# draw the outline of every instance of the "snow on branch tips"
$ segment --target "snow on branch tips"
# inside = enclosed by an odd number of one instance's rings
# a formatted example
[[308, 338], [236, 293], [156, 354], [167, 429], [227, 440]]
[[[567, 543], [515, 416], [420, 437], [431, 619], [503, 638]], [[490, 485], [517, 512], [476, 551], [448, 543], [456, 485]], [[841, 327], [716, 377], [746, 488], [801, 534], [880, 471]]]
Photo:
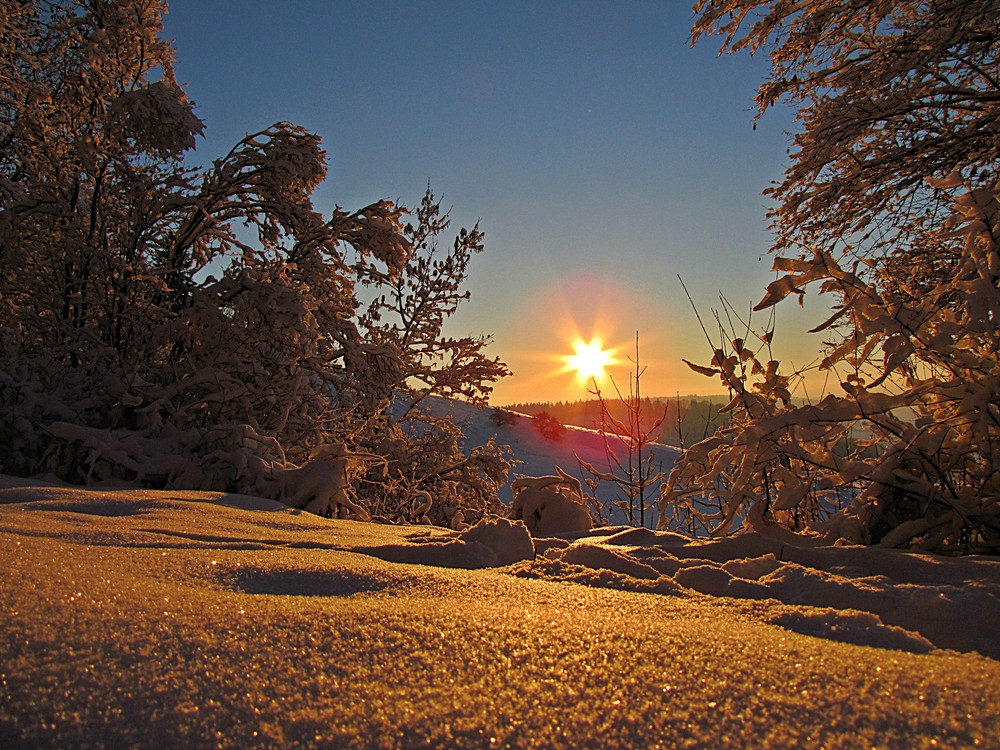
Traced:
[[918, 295], [907, 295], [846, 269], [829, 253], [781, 267], [795, 275], [783, 289], [817, 283], [839, 296], [836, 316], [850, 333], [823, 360], [821, 367], [842, 375], [842, 396], [830, 394], [816, 404], [792, 405], [787, 379], [779, 375], [776, 362], [760, 363], [743, 355], [717, 352], [711, 368], [696, 368], [707, 375], [716, 375], [736, 394], [730, 406], [731, 425], [688, 451], [676, 465], [661, 502], [661, 513], [672, 512], [674, 523], [720, 535], [747, 523], [759, 531], [773, 526], [852, 542], [915, 547], [951, 552], [996, 551], [1000, 546], [1000, 453], [995, 448], [1000, 438], [1000, 348], [997, 238], [1000, 234], [1000, 190], [965, 190], [955, 196], [955, 211], [937, 235], [959, 241], [955, 272]]
[[846, 3], [825, 0], [785, 3], [768, 0], [716, 0], [697, 3], [692, 39], [719, 34], [723, 51], [768, 49], [772, 72], [758, 90], [759, 117], [781, 100], [796, 106], [800, 124], [783, 181], [769, 190], [777, 276], [755, 309], [764, 310], [813, 289], [833, 302], [828, 319], [812, 330], [828, 336], [819, 368], [840, 388], [814, 404], [791, 403], [787, 377], [778, 375], [777, 362], [747, 366], [735, 343], [695, 371], [719, 377], [731, 392], [730, 425], [688, 451], [670, 475], [660, 506], [678, 526], [720, 535], [742, 528], [784, 529], [854, 542], [922, 548], [949, 553], [1000, 552], [1000, 261], [996, 249], [1000, 230], [1000, 159], [998, 82], [1000, 78], [1000, 0], [946, 0], [942, 2]]

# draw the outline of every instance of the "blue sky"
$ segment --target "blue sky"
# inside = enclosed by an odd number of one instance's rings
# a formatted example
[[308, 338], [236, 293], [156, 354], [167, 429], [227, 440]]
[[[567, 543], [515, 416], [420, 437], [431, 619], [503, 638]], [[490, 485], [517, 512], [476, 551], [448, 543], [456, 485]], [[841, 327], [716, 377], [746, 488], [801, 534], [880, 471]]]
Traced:
[[[680, 358], [706, 362], [712, 356], [676, 276], [682, 276], [707, 321], [721, 293], [743, 311], [759, 299], [772, 275], [764, 189], [783, 174], [793, 121], [789, 111], [770, 112], [754, 131], [754, 92], [767, 73], [767, 60], [744, 55], [719, 57], [714, 39], [689, 48], [689, 2], [286, 2], [171, 0], [164, 33], [175, 40], [177, 76], [196, 103], [207, 130], [194, 159], [204, 164], [227, 151], [241, 136], [283, 119], [322, 135], [329, 156], [330, 176], [314, 197], [318, 209], [328, 214], [335, 204], [354, 209], [384, 197], [416, 206], [428, 182], [451, 209], [455, 229], [479, 222], [486, 235], [486, 251], [470, 265], [471, 299], [452, 321], [451, 334], [493, 334], [492, 348], [516, 373], [496, 387], [493, 403], [587, 398], [586, 388], [560, 370], [557, 355], [570, 353], [574, 334], [629, 352], [639, 329], [645, 394], [719, 393], [718, 383], [688, 371]], [[776, 340], [782, 361], [805, 365], [818, 343], [805, 336], [801, 313], [781, 309]], [[822, 315], [822, 302], [814, 300], [805, 317]], [[611, 370], [626, 389], [626, 369]]]

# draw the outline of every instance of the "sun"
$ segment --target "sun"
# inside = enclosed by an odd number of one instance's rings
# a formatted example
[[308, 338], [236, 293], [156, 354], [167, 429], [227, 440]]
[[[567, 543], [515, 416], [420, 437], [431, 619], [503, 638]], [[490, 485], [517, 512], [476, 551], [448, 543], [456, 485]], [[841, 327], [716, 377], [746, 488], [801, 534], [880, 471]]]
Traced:
[[606, 368], [615, 363], [612, 352], [603, 348], [603, 341], [595, 338], [588, 342], [583, 341], [578, 339], [574, 344], [574, 354], [563, 357], [567, 371], [575, 371], [580, 382], [584, 382], [592, 379], [598, 381], [604, 379], [606, 375]]

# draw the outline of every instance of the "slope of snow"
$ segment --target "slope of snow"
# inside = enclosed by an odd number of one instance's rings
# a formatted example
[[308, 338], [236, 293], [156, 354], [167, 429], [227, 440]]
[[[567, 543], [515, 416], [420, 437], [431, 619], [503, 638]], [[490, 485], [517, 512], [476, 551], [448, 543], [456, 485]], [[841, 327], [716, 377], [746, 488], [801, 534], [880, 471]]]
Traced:
[[[556, 466], [582, 481], [588, 477], [580, 468], [577, 455], [600, 470], [610, 471], [604, 440], [597, 431], [569, 425], [560, 440], [551, 440], [544, 437], [535, 429], [530, 416], [520, 415], [516, 423], [498, 426], [491, 420], [492, 409], [454, 400], [436, 399], [428, 403], [435, 414], [447, 414], [462, 426], [466, 449], [485, 444], [490, 437], [495, 437], [497, 444], [510, 446], [518, 463], [513, 473], [528, 476], [548, 476], [556, 474]], [[601, 481], [597, 487], [597, 497], [601, 501], [606, 519], [612, 523], [627, 523], [622, 511], [612, 506], [612, 501], [617, 499], [614, 486], [610, 483]], [[648, 447], [654, 458], [654, 465], [668, 473], [680, 451], [670, 446], [654, 444]], [[647, 511], [645, 524], [655, 528], [658, 516], [656, 507]], [[513, 500], [509, 484], [500, 493], [501, 499], [508, 503]], [[659, 497], [659, 486], [650, 486], [647, 501]], [[623, 446], [617, 449], [623, 457], [626, 452]]]
[[997, 610], [1000, 562], [993, 559], [940, 559], [865, 548], [798, 548], [751, 536], [705, 543], [641, 529], [603, 529], [572, 539], [530, 540], [522, 524], [498, 520], [461, 532], [322, 519], [265, 500], [213, 493], [67, 488], [0, 477], [0, 746], [7, 747], [637, 747], [996, 747], [1000, 731], [1000, 655]]

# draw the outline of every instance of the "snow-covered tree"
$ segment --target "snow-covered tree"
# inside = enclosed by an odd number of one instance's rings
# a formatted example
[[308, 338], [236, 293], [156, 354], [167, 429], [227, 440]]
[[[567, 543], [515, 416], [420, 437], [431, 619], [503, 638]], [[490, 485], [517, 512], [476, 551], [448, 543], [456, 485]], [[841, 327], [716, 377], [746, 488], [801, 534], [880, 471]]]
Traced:
[[950, 198], [927, 184], [925, 177], [944, 177], [958, 170], [975, 188], [992, 186], [1000, 153], [997, 58], [1000, 41], [1000, 3], [996, 0], [870, 0], [844, 3], [839, 0], [698, 0], [692, 38], [696, 42], [704, 35], [723, 36], [722, 51], [767, 51], [772, 71], [757, 93], [758, 117], [782, 101], [797, 107], [799, 123], [785, 178], [772, 189], [776, 250], [837, 246], [856, 255], [876, 256], [909, 251], [951, 214]]
[[[858, 541], [953, 551], [1000, 550], [1000, 332], [1000, 254], [1000, 171], [1000, 4], [993, 2], [806, 2], [707, 0], [696, 5], [695, 40], [703, 33], [725, 34], [724, 50], [769, 48], [773, 73], [758, 94], [761, 113], [781, 99], [799, 106], [801, 128], [784, 181], [773, 189], [775, 241], [777, 276], [756, 308], [764, 310], [813, 286], [833, 298], [831, 318], [814, 330], [830, 337], [821, 366], [840, 382], [842, 395], [830, 394], [817, 404], [793, 406], [788, 396], [791, 380], [773, 359], [758, 362], [758, 350], [739, 339], [716, 351], [711, 365], [695, 369], [719, 377], [734, 393], [732, 426], [689, 450], [671, 474], [663, 503], [703, 519], [712, 533], [724, 533], [746, 522], [761, 530], [774, 523]], [[771, 333], [760, 333], [762, 344], [769, 344]], [[714, 503], [715, 515], [702, 512]]]
[[484, 250], [484, 236], [478, 227], [460, 230], [449, 246], [442, 246], [441, 240], [451, 221], [429, 187], [404, 232], [412, 250], [402, 274], [388, 275], [362, 257], [357, 264], [357, 275], [373, 296], [360, 322], [364, 337], [384, 354], [378, 393], [368, 393], [366, 404], [381, 410], [382, 416], [366, 445], [390, 459], [381, 477], [369, 476], [380, 514], [414, 520], [424, 517], [438, 523], [454, 524], [456, 508], [464, 508], [462, 520], [472, 520], [472, 513], [498, 509], [497, 494], [512, 464], [506, 451], [490, 443], [464, 454], [461, 433], [449, 415], [433, 408], [440, 398], [457, 398], [485, 405], [493, 383], [510, 373], [505, 364], [485, 351], [491, 340], [488, 336], [452, 337], [445, 332], [446, 323], [470, 294], [463, 289], [472, 257]]
[[[113, 476], [163, 485], [259, 491], [282, 484], [275, 479], [336, 445], [342, 455], [367, 456], [364, 445], [379, 409], [406, 377], [405, 348], [391, 346], [358, 320], [357, 278], [399, 286], [403, 275], [414, 272], [419, 241], [404, 224], [405, 209], [381, 200], [354, 212], [337, 208], [326, 218], [313, 207], [311, 195], [328, 173], [319, 137], [283, 121], [246, 137], [206, 168], [186, 168], [181, 159], [204, 128], [174, 76], [172, 46], [161, 39], [162, 0], [0, 0], [0, 433], [6, 446], [0, 470], [23, 474], [51, 472], [75, 481]], [[449, 392], [474, 391], [477, 373], [456, 372]], [[420, 309], [412, 311], [411, 327], [430, 340]], [[440, 277], [426, 281], [429, 295], [447, 281]], [[439, 319], [453, 308], [434, 308]], [[507, 372], [498, 362], [494, 377]]]

